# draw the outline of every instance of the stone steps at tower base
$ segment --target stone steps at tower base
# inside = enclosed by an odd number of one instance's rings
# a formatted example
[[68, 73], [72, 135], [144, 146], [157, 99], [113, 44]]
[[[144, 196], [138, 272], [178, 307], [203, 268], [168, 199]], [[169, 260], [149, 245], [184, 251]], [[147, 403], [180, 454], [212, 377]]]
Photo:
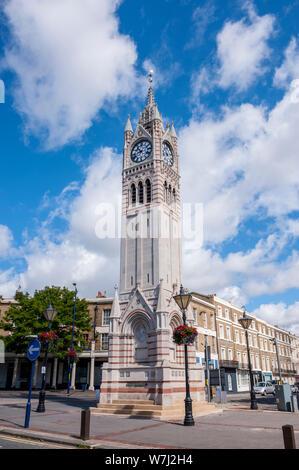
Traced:
[[[113, 403], [98, 404], [97, 408], [90, 408], [92, 414], [101, 415], [118, 415], [162, 419], [170, 419], [183, 418], [185, 415], [185, 409], [184, 400], [170, 405], [156, 405], [152, 402], [144, 403], [127, 400], [114, 400]], [[204, 415], [202, 414], [218, 413], [222, 411], [213, 404], [205, 402], [192, 402], [192, 412], [194, 417]]]

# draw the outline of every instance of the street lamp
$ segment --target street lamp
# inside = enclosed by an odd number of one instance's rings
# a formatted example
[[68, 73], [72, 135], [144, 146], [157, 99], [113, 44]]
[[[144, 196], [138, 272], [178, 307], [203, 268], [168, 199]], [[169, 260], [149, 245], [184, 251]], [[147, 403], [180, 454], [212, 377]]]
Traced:
[[[73, 350], [73, 346], [74, 330], [75, 319], [76, 307], [76, 300], [77, 292], [76, 283], [72, 283], [75, 288], [74, 306], [73, 315], [72, 335], [71, 344], [71, 351]], [[70, 357], [69, 367], [68, 376], [68, 387], [67, 392], [68, 396], [70, 392], [70, 386], [71, 376], [73, 364], [73, 359], [71, 355]]]
[[[185, 366], [186, 391], [185, 404], [185, 413], [184, 426], [191, 426], [195, 425], [192, 413], [192, 400], [190, 394], [189, 380], [188, 367], [188, 361], [187, 344], [184, 344]], [[183, 286], [181, 285], [179, 294], [173, 297], [175, 301], [181, 310], [183, 317], [183, 323], [186, 327], [186, 311], [190, 302], [192, 295], [184, 292]]]
[[248, 337], [248, 331], [247, 331], [251, 324], [252, 320], [252, 318], [248, 317], [246, 314], [246, 310], [245, 306], [242, 307], [243, 313], [243, 317], [238, 320], [241, 325], [245, 330], [246, 339], [247, 347], [248, 361], [250, 378], [251, 392], [250, 391], [251, 399], [251, 409], [255, 410], [259, 408], [258, 407], [254, 390], [253, 376], [252, 373], [251, 362], [250, 355]]
[[[43, 362], [42, 367], [42, 384], [41, 389], [39, 395], [39, 401], [38, 406], [36, 410], [36, 412], [45, 412], [46, 379], [46, 370], [48, 358], [48, 348], [49, 344], [47, 340], [45, 343], [45, 353]], [[47, 309], [43, 311], [44, 316], [48, 322], [48, 331], [50, 331], [51, 325], [54, 319], [57, 314], [57, 311], [52, 307], [51, 300]]]
[[280, 361], [279, 357], [278, 348], [277, 342], [275, 337], [272, 339], [269, 340], [273, 342], [275, 346], [277, 359], [278, 369], [280, 380], [280, 384], [284, 383], [282, 381], [281, 369], [280, 366]]

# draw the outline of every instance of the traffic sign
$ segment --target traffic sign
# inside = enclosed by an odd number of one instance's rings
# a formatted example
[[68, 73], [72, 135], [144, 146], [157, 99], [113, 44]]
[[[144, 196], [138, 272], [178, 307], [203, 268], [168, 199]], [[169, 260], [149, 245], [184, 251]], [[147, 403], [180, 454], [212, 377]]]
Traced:
[[33, 339], [35, 340], [31, 341], [27, 349], [27, 356], [30, 361], [35, 361], [39, 355], [40, 353], [41, 346], [39, 341], [37, 339]]

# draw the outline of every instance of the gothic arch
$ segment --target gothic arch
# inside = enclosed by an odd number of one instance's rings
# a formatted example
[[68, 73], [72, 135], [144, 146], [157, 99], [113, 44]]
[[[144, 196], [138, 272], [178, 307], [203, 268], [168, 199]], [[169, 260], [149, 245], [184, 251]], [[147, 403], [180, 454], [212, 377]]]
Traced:
[[147, 178], [145, 182], [146, 194], [146, 203], [150, 203], [152, 200], [152, 187], [150, 179]]
[[141, 204], [145, 203], [144, 202], [144, 189], [143, 182], [141, 181], [139, 181], [138, 186], [138, 202]]
[[130, 200], [131, 198], [131, 204], [134, 205], [136, 204], [136, 187], [134, 183], [132, 183], [131, 188], [131, 195]]
[[135, 362], [148, 362], [148, 335], [153, 329], [152, 320], [147, 313], [138, 310], [133, 313], [127, 317], [123, 326], [123, 332], [132, 338], [132, 348], [131, 353], [134, 358]]

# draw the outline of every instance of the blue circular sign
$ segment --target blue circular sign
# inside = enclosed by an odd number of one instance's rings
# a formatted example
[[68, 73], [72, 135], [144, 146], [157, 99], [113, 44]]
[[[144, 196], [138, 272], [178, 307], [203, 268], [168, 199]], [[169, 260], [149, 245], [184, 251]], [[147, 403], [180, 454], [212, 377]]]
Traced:
[[37, 339], [33, 339], [35, 340], [31, 341], [27, 349], [27, 356], [30, 361], [32, 361], [36, 360], [40, 353], [41, 346], [39, 341]]

